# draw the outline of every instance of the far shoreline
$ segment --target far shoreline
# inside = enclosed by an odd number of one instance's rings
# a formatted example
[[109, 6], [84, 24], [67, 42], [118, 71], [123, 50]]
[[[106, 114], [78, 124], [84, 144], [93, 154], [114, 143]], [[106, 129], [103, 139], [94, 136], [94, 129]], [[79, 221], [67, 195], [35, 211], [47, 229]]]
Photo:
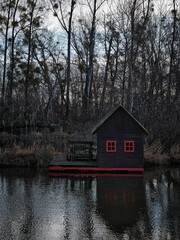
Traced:
[[[3, 168], [11, 167], [34, 168], [48, 168], [49, 164], [50, 164], [54, 157], [54, 155], [61, 154], [63, 153], [55, 153], [52, 151], [47, 149], [45, 150], [41, 149], [40, 151], [36, 152], [30, 152], [26, 151], [18, 152], [11, 151], [5, 152], [0, 154], [0, 167]], [[180, 157], [175, 157], [172, 155], [158, 154], [150, 153], [152, 154], [147, 153], [149, 155], [145, 154], [144, 159], [144, 170], [148, 169], [152, 167], [160, 167], [167, 166], [165, 167], [176, 166], [180, 166]]]

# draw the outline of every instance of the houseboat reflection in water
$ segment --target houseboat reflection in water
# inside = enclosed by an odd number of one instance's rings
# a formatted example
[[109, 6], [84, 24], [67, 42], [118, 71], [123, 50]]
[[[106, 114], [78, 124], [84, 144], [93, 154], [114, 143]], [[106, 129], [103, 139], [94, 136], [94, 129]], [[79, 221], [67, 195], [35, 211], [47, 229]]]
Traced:
[[126, 177], [123, 176], [119, 177], [97, 177], [97, 210], [99, 214], [103, 217], [111, 229], [117, 232], [122, 232], [125, 227], [129, 226], [137, 221], [138, 216], [141, 211], [145, 210], [144, 186], [143, 177]]

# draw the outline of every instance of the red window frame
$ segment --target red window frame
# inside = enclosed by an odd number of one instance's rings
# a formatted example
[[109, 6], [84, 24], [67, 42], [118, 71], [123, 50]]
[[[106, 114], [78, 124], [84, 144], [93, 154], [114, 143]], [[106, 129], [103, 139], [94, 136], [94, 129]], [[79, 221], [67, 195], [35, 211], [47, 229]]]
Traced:
[[126, 140], [125, 142], [124, 140], [124, 152], [134, 152], [135, 148], [134, 147], [134, 141], [130, 140]]
[[110, 140], [106, 141], [106, 152], [116, 152], [116, 141], [114, 140]]

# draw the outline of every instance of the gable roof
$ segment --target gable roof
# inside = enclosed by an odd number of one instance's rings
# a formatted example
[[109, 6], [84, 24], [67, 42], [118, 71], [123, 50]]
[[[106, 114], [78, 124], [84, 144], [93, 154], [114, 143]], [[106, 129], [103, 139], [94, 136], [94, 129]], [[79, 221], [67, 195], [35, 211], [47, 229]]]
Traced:
[[116, 107], [109, 112], [109, 113], [105, 115], [105, 117], [100, 120], [100, 121], [95, 127], [92, 132], [92, 134], [95, 134], [102, 125], [108, 120], [111, 115], [112, 115], [120, 108], [125, 111], [127, 115], [129, 115], [130, 118], [133, 119], [134, 123], [135, 121], [139, 127], [147, 134], [149, 134], [148, 132], [141, 123], [130, 114], [123, 106], [120, 105]]

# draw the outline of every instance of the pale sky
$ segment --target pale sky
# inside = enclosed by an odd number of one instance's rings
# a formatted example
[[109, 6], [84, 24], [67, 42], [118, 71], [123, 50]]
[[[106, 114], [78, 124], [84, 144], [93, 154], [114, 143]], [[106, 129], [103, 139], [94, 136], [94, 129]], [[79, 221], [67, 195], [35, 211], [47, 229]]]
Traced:
[[[173, 0], [155, 0], [153, 1], [155, 13], [160, 13], [166, 12], [172, 9], [173, 5]], [[89, 14], [89, 8], [87, 5], [87, 4], [80, 5], [80, 3], [86, 2], [86, 0], [77, 0], [77, 2], [76, 6], [74, 10], [73, 16], [78, 16], [85, 15]], [[101, 7], [101, 9], [99, 9], [99, 13], [101, 13], [101, 11], [106, 12], [109, 10], [108, 3], [110, 7], [111, 7], [116, 4], [121, 2], [125, 4], [127, 3], [127, 0], [107, 0]], [[57, 18], [52, 15], [52, 13], [49, 13], [48, 22], [48, 28], [51, 29], [60, 31], [59, 30], [60, 25]], [[178, 1], [176, 0], [176, 7], [178, 11], [179, 13], [180, 11], [180, 1]], [[143, 2], [143, 1], [147, 2], [147, 0], [139, 0], [139, 2]], [[88, 0], [91, 2], [93, 2], [93, 0]], [[66, 9], [67, 11], [67, 6]]]

